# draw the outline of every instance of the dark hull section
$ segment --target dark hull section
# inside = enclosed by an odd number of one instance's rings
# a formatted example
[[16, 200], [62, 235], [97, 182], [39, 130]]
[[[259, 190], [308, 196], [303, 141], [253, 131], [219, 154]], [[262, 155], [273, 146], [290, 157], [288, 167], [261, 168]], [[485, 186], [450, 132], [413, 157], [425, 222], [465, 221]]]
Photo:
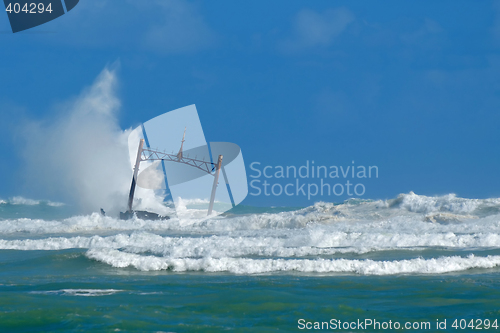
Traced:
[[152, 212], [142, 211], [133, 211], [131, 212], [129, 211], [124, 212], [126, 213], [120, 212], [120, 219], [125, 220], [131, 219], [135, 216], [140, 219], [145, 220], [167, 220], [171, 218], [168, 216], [162, 216], [158, 214]]

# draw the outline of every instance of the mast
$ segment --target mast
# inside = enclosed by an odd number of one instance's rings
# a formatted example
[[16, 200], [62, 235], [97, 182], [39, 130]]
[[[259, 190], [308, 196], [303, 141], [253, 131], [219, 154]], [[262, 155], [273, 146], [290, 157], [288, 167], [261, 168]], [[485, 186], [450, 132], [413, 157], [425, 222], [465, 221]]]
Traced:
[[141, 157], [144, 143], [144, 139], [140, 139], [137, 155], [136, 161], [134, 169], [133, 177], [129, 194], [128, 203], [128, 212], [132, 213], [132, 206], [134, 195], [137, 179], [137, 177], [139, 169], [139, 165], [141, 161]]
[[181, 146], [179, 151], [177, 155], [177, 157], [179, 160], [183, 158], [183, 144], [185, 140], [186, 128], [186, 126], [184, 132], [183, 137], [181, 142]]
[[[131, 185], [128, 200], [128, 213], [133, 213], [132, 207], [137, 179], [139, 170], [140, 162], [143, 161], [142, 156], [144, 151], [144, 161], [153, 160], [168, 160], [176, 162], [179, 162], [193, 166], [214, 176], [214, 180], [210, 200], [208, 211], [208, 217], [212, 214], [219, 177], [222, 164], [223, 155], [219, 155], [214, 174], [212, 174], [213, 168], [210, 170], [208, 166], [213, 166], [213, 163], [199, 161], [195, 159], [191, 159], [187, 158], [187, 161], [184, 161], [183, 152], [183, 144], [185, 140], [186, 127], [185, 127], [180, 149], [177, 155], [173, 155], [158, 152], [149, 148], [143, 149], [145, 139], [140, 139]], [[205, 165], [207, 169], [205, 171], [201, 165]]]
[[212, 190], [210, 200], [207, 217], [208, 215], [209, 217], [212, 213], [213, 206], [215, 198], [216, 190], [218, 183], [219, 176], [220, 172], [223, 155], [219, 155], [215, 173], [214, 178], [214, 180]]

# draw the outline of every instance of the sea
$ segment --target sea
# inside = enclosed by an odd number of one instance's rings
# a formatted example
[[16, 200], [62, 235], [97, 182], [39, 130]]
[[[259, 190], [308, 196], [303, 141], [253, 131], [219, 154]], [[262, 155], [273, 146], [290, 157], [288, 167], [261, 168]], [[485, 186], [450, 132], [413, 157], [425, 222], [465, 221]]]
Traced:
[[411, 192], [386, 200], [350, 200], [340, 203], [319, 202], [307, 207], [261, 207], [239, 206], [221, 215], [207, 219], [193, 218], [147, 221], [135, 218], [125, 221], [98, 213], [76, 214], [70, 204], [16, 197], [0, 200], [0, 332], [301, 332], [306, 331], [375, 332], [396, 331], [435, 332], [448, 331], [453, 332], [498, 331], [500, 327], [500, 199], [467, 199], [451, 194], [440, 196], [423, 196]]

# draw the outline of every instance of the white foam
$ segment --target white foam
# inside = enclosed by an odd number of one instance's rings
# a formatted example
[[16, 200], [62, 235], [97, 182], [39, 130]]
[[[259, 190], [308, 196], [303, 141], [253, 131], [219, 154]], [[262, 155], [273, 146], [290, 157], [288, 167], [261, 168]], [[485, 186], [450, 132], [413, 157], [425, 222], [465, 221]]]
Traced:
[[[74, 248], [87, 249], [89, 257], [117, 267], [131, 266], [141, 270], [173, 269], [181, 270], [225, 271], [244, 274], [280, 271], [290, 271], [371, 274], [387, 274], [441, 272], [436, 268], [440, 263], [444, 272], [485, 266], [484, 262], [497, 257], [466, 257], [445, 257], [432, 260], [414, 259], [407, 261], [380, 261], [352, 260], [353, 256], [371, 252], [392, 251], [406, 251], [404, 256], [408, 257], [414, 250], [433, 249], [433, 253], [442, 254], [444, 250], [475, 252], [500, 248], [500, 218], [493, 199], [483, 200], [474, 208], [450, 208], [451, 212], [428, 212], [432, 209], [423, 209], [403, 204], [406, 197], [415, 199], [415, 194], [408, 194], [396, 203], [388, 201], [366, 201], [352, 200], [340, 205], [321, 202], [301, 210], [271, 214], [259, 214], [220, 216], [209, 219], [184, 219], [174, 218], [162, 221], [146, 221], [135, 218], [124, 221], [95, 213], [87, 216], [77, 216], [61, 220], [22, 219], [4, 220], [0, 224], [0, 234], [10, 239], [0, 239], [0, 249], [23, 250], [61, 250]], [[458, 198], [451, 196], [437, 200], [452, 202]], [[489, 214], [475, 214], [486, 207]], [[445, 206], [433, 204], [428, 204], [440, 210]], [[347, 259], [328, 260], [341, 255]], [[384, 258], [384, 253], [376, 256]]]
[[36, 205], [45, 204], [49, 206], [58, 207], [66, 205], [64, 203], [48, 201], [49, 200], [35, 200], [26, 198], [19, 196], [15, 196], [6, 201], [7, 200], [0, 200], [0, 204], [22, 205], [32, 206]]
[[35, 234], [49, 234], [68, 233], [91, 232], [100, 232], [114, 230], [169, 230], [169, 220], [153, 221], [145, 221], [140, 219], [134, 218], [127, 220], [121, 220], [107, 216], [103, 216], [97, 213], [85, 216], [76, 216], [61, 220], [56, 220], [28, 219], [28, 218], [4, 220], [0, 225], [0, 234], [26, 233]]
[[223, 272], [228, 272], [238, 274], [257, 274], [279, 272], [330, 273], [347, 273], [365, 275], [423, 274], [438, 274], [463, 271], [475, 268], [493, 268], [500, 265], [500, 256], [477, 257], [473, 255], [466, 257], [455, 256], [426, 259], [419, 258], [407, 260], [383, 261], [368, 260], [334, 259], [330, 260], [326, 259], [258, 259], [236, 258], [211, 258], [195, 259], [185, 258], [181, 259], [150, 256], [143, 256], [135, 254], [127, 253], [112, 249], [92, 249], [87, 252], [87, 256], [91, 259], [99, 261], [118, 268], [133, 267], [142, 271], [167, 270], [167, 269], [179, 272], [188, 271]]
[[[9, 235], [20, 233], [33, 235], [56, 234], [80, 235], [84, 233], [98, 234], [127, 231], [163, 233], [181, 233], [188, 236], [181, 241], [174, 237], [162, 239], [162, 245], [155, 248], [160, 253], [182, 251], [184, 245], [206, 255], [213, 255], [219, 250], [247, 255], [250, 248], [259, 249], [249, 254], [273, 256], [295, 256], [335, 253], [346, 251], [360, 253], [389, 249], [434, 247], [463, 248], [497, 248], [500, 243], [500, 216], [495, 215], [484, 218], [464, 220], [459, 223], [434, 223], [425, 221], [419, 216], [398, 216], [385, 219], [363, 221], [331, 218], [313, 213], [286, 212], [277, 214], [255, 214], [246, 216], [222, 217], [206, 220], [180, 220], [175, 218], [162, 221], [145, 221], [136, 218], [124, 221], [95, 213], [89, 216], [78, 216], [58, 221], [33, 220], [29, 219], [5, 220], [0, 223], [0, 234]], [[88, 238], [62, 237], [69, 240], [59, 241], [61, 248], [87, 248], [83, 240]], [[122, 246], [132, 246], [150, 249], [149, 240], [144, 242], [138, 240], [137, 236], [130, 236], [135, 238]], [[12, 241], [1, 241], [1, 248], [14, 248]], [[37, 245], [39, 249], [52, 246], [54, 239], [49, 238], [46, 245]], [[155, 239], [156, 235], [150, 234], [144, 238]], [[44, 239], [36, 241], [44, 244]], [[32, 245], [24, 245], [26, 250]], [[203, 251], [199, 250], [203, 244]]]
[[496, 198], [488, 199], [472, 199], [460, 198], [453, 194], [449, 194], [442, 196], [437, 196], [431, 197], [420, 195], [411, 192], [407, 194], [400, 194], [396, 199], [387, 201], [390, 207], [399, 207], [412, 212], [428, 214], [428, 213], [441, 212], [447, 212], [459, 214], [470, 214], [479, 208], [494, 207], [498, 207], [500, 204], [500, 199]]
[[40, 204], [40, 201], [38, 200], [29, 199], [21, 197], [14, 197], [10, 199], [10, 203], [14, 205], [36, 205]]
[[86, 297], [105, 296], [115, 294], [124, 290], [108, 289], [60, 289], [62, 290], [44, 291], [36, 291], [31, 293], [41, 294], [45, 294], [49, 295], [53, 294], [67, 296], [82, 296]]
[[55, 202], [47, 201], [47, 204], [48, 206], [57, 207], [65, 206], [65, 204], [60, 202]]
[[[103, 217], [98, 214], [76, 216], [62, 220], [50, 221], [38, 219], [27, 219], [5, 220], [0, 226], [0, 233], [26, 232], [31, 233], [59, 233], [83, 231], [87, 232], [103, 230], [177, 230], [185, 232], [227, 232], [233, 230], [258, 230], [299, 229], [308, 228], [312, 225], [335, 225], [336, 231], [349, 232], [363, 231], [371, 229], [376, 232], [382, 230], [401, 233], [443, 232], [466, 233], [477, 233], [500, 232], [499, 199], [464, 199], [451, 195], [440, 197], [425, 197], [412, 193], [400, 195], [397, 199], [385, 201], [367, 201], [351, 200], [339, 205], [321, 202], [300, 210], [272, 214], [268, 213], [260, 214], [237, 215], [228, 217], [221, 216], [209, 219], [204, 216], [196, 218], [195, 214], [189, 218], [173, 218], [167, 221], [143, 221], [136, 219], [122, 221], [109, 216]], [[173, 208], [163, 206], [164, 214], [175, 216]], [[39, 201], [18, 198], [12, 202], [34, 203]]]
[[500, 234], [466, 234], [462, 235], [453, 233], [435, 234], [402, 234], [326, 232], [322, 227], [306, 231], [302, 230], [290, 231], [286, 234], [278, 233], [271, 235], [256, 234], [252, 235], [234, 235], [188, 236], [178, 237], [162, 236], [146, 232], [135, 232], [131, 234], [119, 234], [105, 237], [99, 236], [51, 237], [39, 239], [18, 239], [10, 240], [0, 239], [0, 249], [21, 250], [59, 250], [75, 248], [86, 249], [121, 249], [126, 252], [138, 254], [149, 253], [165, 257], [178, 258], [197, 258], [210, 257], [215, 258], [260, 257], [287, 258], [315, 256], [327, 256], [354, 253], [361, 254], [371, 252], [393, 250], [418, 250], [429, 248], [456, 250], [465, 250], [492, 249], [499, 248], [500, 242]]

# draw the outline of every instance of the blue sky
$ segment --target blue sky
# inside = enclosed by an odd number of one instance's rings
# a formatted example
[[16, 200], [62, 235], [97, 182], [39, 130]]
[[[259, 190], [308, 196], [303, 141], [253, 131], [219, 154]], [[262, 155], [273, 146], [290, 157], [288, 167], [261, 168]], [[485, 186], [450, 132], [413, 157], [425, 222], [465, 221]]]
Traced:
[[[208, 141], [228, 141], [240, 144], [246, 164], [258, 161], [265, 165], [303, 165], [307, 159], [321, 165], [377, 165], [380, 178], [367, 181], [365, 198], [384, 199], [411, 191], [426, 195], [453, 193], [463, 197], [500, 197], [499, 155], [500, 85], [500, 3], [489, 1], [419, 1], [251, 1], [108, 1], [82, 0], [75, 9], [58, 19], [25, 32], [11, 34], [6, 13], [0, 16], [0, 173], [0, 199], [18, 195], [41, 198], [46, 194], [31, 187], [23, 163], [23, 137], [31, 135], [25, 124], [35, 121], [49, 122], [60, 116], [61, 105], [75, 98], [92, 83], [106, 66], [118, 67], [119, 127], [126, 129], [173, 109], [195, 103]], [[322, 198], [249, 196], [244, 203], [259, 205], [306, 205], [318, 200], [339, 201], [347, 198]]]

